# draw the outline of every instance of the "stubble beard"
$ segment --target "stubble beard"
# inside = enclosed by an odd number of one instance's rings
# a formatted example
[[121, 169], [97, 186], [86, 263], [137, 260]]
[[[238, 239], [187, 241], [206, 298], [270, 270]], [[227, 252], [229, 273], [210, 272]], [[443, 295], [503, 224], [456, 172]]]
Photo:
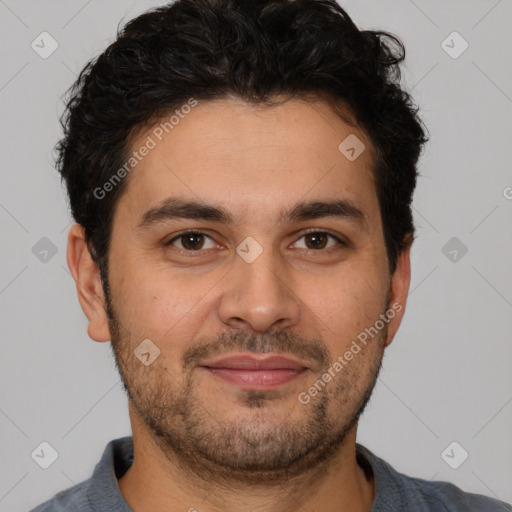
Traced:
[[[295, 395], [287, 396], [275, 390], [263, 391], [252, 390], [240, 392], [236, 405], [251, 413], [236, 421], [223, 421], [213, 403], [201, 401], [200, 390], [195, 384], [197, 374], [190, 363], [204, 354], [223, 347], [224, 351], [243, 350], [297, 354], [313, 353], [323, 368], [304, 384], [308, 387], [319, 379], [333, 360], [323, 342], [316, 340], [306, 340], [284, 332], [263, 335], [241, 332], [220, 336], [216, 341], [197, 345], [198, 349], [187, 353], [189, 366], [185, 368], [180, 380], [171, 374], [158, 357], [150, 366], [144, 366], [132, 353], [138, 343], [120, 325], [110, 303], [112, 315], [110, 326], [113, 354], [126, 391], [133, 406], [144, 423], [152, 438], [168, 461], [208, 482], [236, 483], [246, 485], [271, 486], [286, 482], [331, 461], [346, 438], [349, 431], [355, 426], [369, 401], [381, 369], [387, 326], [320, 392], [307, 404], [301, 404]], [[280, 422], [269, 421], [269, 406], [275, 411], [276, 400], [281, 400], [288, 413]], [[372, 349], [370, 344], [378, 344], [378, 348]]]

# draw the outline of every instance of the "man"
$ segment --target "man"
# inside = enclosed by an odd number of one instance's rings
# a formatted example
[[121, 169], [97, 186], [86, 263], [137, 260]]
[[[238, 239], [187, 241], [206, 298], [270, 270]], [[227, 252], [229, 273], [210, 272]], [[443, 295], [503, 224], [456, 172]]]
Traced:
[[88, 323], [88, 335], [96, 341], [110, 341], [128, 396], [133, 436], [110, 442], [91, 479], [61, 493], [35, 511], [313, 511], [512, 511], [504, 502], [465, 492], [447, 482], [430, 482], [403, 475], [355, 441], [357, 424], [374, 388], [384, 353], [402, 321], [410, 280], [409, 255], [414, 233], [411, 210], [418, 158], [426, 137], [410, 96], [399, 87], [399, 65], [405, 53], [399, 39], [383, 32], [359, 31], [342, 8], [331, 0], [181, 0], [131, 20], [108, 49], [85, 68], [71, 91], [57, 165], [67, 185], [75, 223], [68, 236], [68, 261]]

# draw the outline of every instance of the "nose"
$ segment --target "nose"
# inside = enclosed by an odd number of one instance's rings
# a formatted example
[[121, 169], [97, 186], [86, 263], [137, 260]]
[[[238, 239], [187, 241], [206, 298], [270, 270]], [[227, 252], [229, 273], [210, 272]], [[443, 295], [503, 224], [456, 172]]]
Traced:
[[291, 327], [297, 324], [300, 318], [300, 298], [296, 295], [290, 273], [286, 271], [278, 256], [274, 255], [273, 250], [267, 249], [256, 260], [249, 263], [237, 255], [235, 259], [234, 266], [227, 277], [227, 285], [220, 299], [219, 312], [221, 321], [230, 327], [246, 329], [251, 329], [256, 332], [266, 332], [275, 328], [283, 329]]

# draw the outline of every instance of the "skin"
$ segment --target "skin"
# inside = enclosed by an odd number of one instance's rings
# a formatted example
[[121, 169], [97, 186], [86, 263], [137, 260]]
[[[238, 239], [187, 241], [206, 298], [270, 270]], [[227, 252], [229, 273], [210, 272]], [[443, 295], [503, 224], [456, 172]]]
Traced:
[[[132, 510], [262, 511], [370, 511], [375, 491], [373, 478], [367, 479], [355, 459], [357, 419], [373, 388], [386, 347], [391, 343], [403, 317], [410, 280], [410, 241], [399, 256], [395, 273], [390, 276], [379, 208], [372, 172], [373, 155], [370, 141], [361, 130], [342, 121], [325, 102], [292, 100], [273, 108], [255, 107], [232, 98], [199, 104], [135, 167], [115, 210], [109, 261], [109, 284], [113, 321], [107, 318], [99, 271], [88, 252], [81, 226], [75, 224], [69, 232], [68, 263], [74, 277], [81, 305], [89, 320], [88, 335], [97, 342], [112, 341], [118, 366], [127, 389], [134, 444], [134, 464], [118, 482], [122, 493]], [[233, 352], [282, 354], [301, 360], [309, 369], [295, 380], [267, 391], [244, 390], [200, 368], [200, 363]], [[221, 205], [230, 210], [236, 222], [231, 225], [211, 221], [183, 219], [165, 220], [147, 229], [136, 228], [143, 214], [171, 195]], [[372, 326], [393, 303], [402, 305], [387, 325], [306, 405], [296, 397], [311, 386], [366, 327]], [[281, 212], [301, 201], [347, 199], [365, 213], [366, 225], [347, 218], [328, 217], [289, 223], [279, 222]], [[356, 134], [367, 148], [355, 161], [348, 161], [337, 148], [349, 134]], [[132, 353], [144, 339], [150, 339], [160, 350], [159, 358], [146, 367]], [[247, 236], [253, 236], [264, 252], [249, 264], [235, 250]], [[193, 249], [185, 253], [187, 240], [177, 238], [172, 245], [164, 245], [186, 229], [198, 230], [209, 236], [193, 240]], [[335, 235], [348, 242], [346, 247], [329, 238], [314, 246], [306, 229]], [[139, 133], [132, 142], [133, 149], [141, 147], [150, 131]]]

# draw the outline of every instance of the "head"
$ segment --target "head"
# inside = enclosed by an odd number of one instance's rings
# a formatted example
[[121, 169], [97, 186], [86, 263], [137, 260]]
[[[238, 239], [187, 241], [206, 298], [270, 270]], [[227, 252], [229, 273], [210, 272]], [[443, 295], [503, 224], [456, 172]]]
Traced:
[[[63, 122], [64, 136], [58, 146], [58, 168], [65, 180], [76, 225], [70, 231], [68, 259], [89, 324], [89, 336], [98, 341], [111, 340], [118, 366], [131, 401], [132, 413], [166, 453], [181, 451], [183, 460], [195, 460], [199, 467], [257, 475], [261, 479], [285, 468], [289, 473], [326, 458], [354, 427], [374, 387], [385, 346], [391, 342], [404, 312], [409, 280], [409, 253], [414, 234], [411, 205], [417, 174], [416, 163], [426, 137], [409, 94], [401, 89], [399, 67], [405, 48], [394, 35], [358, 29], [337, 2], [325, 0], [270, 0], [266, 2], [201, 0], [180, 0], [135, 18], [120, 31], [115, 42], [85, 67], [72, 89]], [[209, 361], [232, 352], [275, 353], [296, 357], [306, 369], [298, 378], [270, 390], [243, 389], [221, 380], [203, 367]], [[158, 355], [148, 366], [133, 354], [146, 338]], [[332, 378], [321, 391], [308, 393], [307, 404], [297, 398], [328, 371]], [[339, 361], [350, 350], [354, 357]]]

